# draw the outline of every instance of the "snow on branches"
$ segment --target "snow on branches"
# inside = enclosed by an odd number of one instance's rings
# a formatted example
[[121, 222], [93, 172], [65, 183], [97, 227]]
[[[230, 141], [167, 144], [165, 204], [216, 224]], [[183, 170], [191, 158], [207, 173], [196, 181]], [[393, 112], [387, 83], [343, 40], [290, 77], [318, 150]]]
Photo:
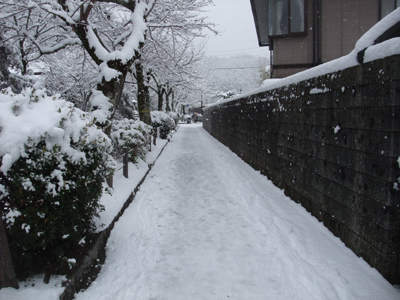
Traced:
[[26, 156], [24, 145], [31, 145], [36, 144], [44, 139], [48, 150], [58, 146], [61, 153], [68, 155], [74, 163], [75, 162], [86, 159], [84, 153], [71, 147], [71, 143], [76, 143], [80, 142], [89, 143], [96, 141], [102, 148], [111, 150], [111, 143], [101, 130], [91, 124], [92, 120], [88, 113], [86, 113], [74, 107], [72, 103], [60, 99], [58, 95], [51, 97], [46, 95], [45, 90], [37, 90], [29, 88], [24, 90], [21, 94], [13, 94], [10, 89], [4, 90], [0, 94], [1, 127], [0, 138], [0, 157], [2, 157], [2, 161], [0, 169], [2, 173], [6, 174], [14, 162], [20, 158]]

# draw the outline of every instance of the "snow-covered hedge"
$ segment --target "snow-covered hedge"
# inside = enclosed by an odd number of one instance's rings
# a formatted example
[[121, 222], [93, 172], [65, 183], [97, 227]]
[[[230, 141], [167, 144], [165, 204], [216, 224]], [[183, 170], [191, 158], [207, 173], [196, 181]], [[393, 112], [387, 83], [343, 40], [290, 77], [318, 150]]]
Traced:
[[151, 114], [152, 121], [152, 125], [154, 129], [160, 128], [160, 138], [163, 139], [168, 139], [170, 133], [174, 128], [175, 130], [175, 121], [168, 113], [160, 111], [152, 111]]
[[145, 154], [148, 152], [149, 142], [150, 137], [152, 128], [148, 125], [141, 121], [137, 121], [128, 119], [114, 120], [112, 124], [111, 134], [111, 138], [113, 143], [114, 153], [116, 157], [122, 155], [124, 148], [128, 148], [129, 152], [129, 161], [136, 163], [138, 158], [144, 159]]
[[44, 90], [25, 89], [21, 94], [13, 94], [10, 89], [0, 92], [0, 196], [2, 217], [6, 225], [11, 251], [18, 276], [23, 277], [32, 272], [42, 272], [50, 269], [54, 272], [60, 272], [74, 261], [74, 250], [79, 244], [83, 245], [88, 234], [94, 231], [93, 219], [102, 207], [97, 201], [102, 194], [104, 180], [114, 169], [114, 161], [109, 154], [112, 150], [111, 140], [94, 124], [91, 116], [75, 107], [71, 103], [61, 99], [57, 96], [51, 97], [47, 96]]
[[179, 113], [175, 112], [169, 112], [168, 114], [175, 122], [175, 128], [178, 124], [180, 116]]

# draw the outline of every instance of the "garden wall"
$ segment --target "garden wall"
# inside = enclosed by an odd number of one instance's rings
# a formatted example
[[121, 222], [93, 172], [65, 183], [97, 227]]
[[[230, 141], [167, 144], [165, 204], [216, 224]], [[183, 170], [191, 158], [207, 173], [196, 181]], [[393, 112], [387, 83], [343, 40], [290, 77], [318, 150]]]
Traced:
[[347, 69], [210, 107], [204, 110], [204, 128], [213, 136], [227, 146], [245, 161], [270, 179], [292, 199], [303, 206], [327, 227], [358, 255], [362, 257], [392, 283], [400, 284], [400, 191], [396, 190], [400, 174], [399, 162], [400, 146], [400, 56], [393, 56]]

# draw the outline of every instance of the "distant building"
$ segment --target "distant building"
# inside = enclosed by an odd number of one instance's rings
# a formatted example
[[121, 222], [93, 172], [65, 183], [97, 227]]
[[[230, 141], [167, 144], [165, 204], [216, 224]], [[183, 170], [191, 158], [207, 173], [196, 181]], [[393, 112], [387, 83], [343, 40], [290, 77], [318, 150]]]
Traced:
[[275, 0], [250, 0], [260, 46], [269, 46], [271, 53], [271, 73], [273, 78], [282, 78], [348, 54], [352, 51], [357, 40], [367, 31], [382, 18], [400, 6], [400, 0]]

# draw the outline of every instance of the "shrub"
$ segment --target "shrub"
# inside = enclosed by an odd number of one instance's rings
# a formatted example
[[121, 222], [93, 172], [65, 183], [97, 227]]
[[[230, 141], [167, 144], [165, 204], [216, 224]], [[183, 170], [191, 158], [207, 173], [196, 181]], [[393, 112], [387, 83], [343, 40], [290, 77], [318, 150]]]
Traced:
[[175, 127], [175, 122], [173, 118], [166, 113], [161, 111], [152, 111], [151, 114], [152, 121], [152, 125], [154, 129], [160, 128], [160, 138], [162, 139], [166, 139], [168, 138], [170, 133]]
[[18, 277], [22, 278], [34, 273], [50, 272], [65, 273], [68, 267], [68, 262], [72, 261], [78, 246], [83, 245], [88, 235], [95, 231], [93, 219], [102, 208], [98, 201], [102, 194], [104, 180], [114, 170], [114, 162], [109, 154], [112, 149], [111, 142], [107, 136], [95, 126], [89, 115], [76, 108], [70, 103], [56, 97], [47, 97], [45, 92], [27, 89], [17, 96], [9, 90], [0, 95], [0, 125], [1, 129], [0, 144], [1, 167], [0, 172], [0, 196], [2, 217], [6, 225], [10, 248]]
[[152, 128], [148, 125], [143, 122], [127, 119], [123, 119], [114, 121], [113, 120], [111, 132], [111, 137], [113, 144], [114, 152], [114, 156], [117, 157], [123, 154], [123, 149], [128, 147], [129, 153], [129, 161], [136, 163], [138, 158], [144, 159], [145, 155], [148, 151], [149, 143], [150, 136]]
[[173, 119], [175, 123], [175, 127], [177, 126], [179, 121], [180, 117], [179, 113], [175, 112], [169, 112], [168, 115]]

